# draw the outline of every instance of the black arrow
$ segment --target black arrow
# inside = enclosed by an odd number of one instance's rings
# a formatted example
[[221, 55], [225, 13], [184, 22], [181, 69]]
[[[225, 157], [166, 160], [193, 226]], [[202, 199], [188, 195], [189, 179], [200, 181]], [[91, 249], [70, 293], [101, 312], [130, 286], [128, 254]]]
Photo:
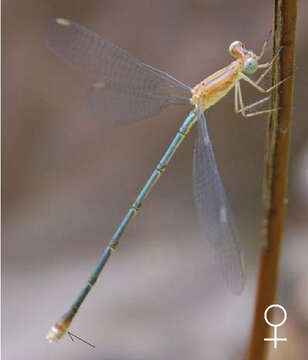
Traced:
[[69, 331], [68, 330], [68, 334], [73, 342], [74, 342], [74, 338], [72, 337], [74, 337], [90, 346], [90, 347], [94, 348], [96, 347], [92, 344], [83, 339], [78, 336], [74, 334]]

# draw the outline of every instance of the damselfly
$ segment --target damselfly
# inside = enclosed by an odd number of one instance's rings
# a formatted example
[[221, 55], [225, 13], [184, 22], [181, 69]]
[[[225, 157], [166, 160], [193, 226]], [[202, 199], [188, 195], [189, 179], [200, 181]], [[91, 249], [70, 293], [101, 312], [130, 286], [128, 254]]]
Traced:
[[[187, 116], [170, 145], [143, 188], [130, 208], [102, 254], [88, 281], [73, 304], [60, 320], [53, 325], [47, 336], [48, 341], [56, 341], [65, 334], [80, 306], [96, 281], [104, 266], [115, 249], [125, 229], [141, 207], [142, 203], [164, 171], [172, 157], [194, 124], [197, 124], [197, 135], [195, 143], [193, 161], [193, 177], [195, 202], [204, 236], [211, 244], [225, 282], [233, 293], [241, 294], [245, 281], [244, 262], [238, 234], [217, 168], [211, 142], [208, 133], [204, 111], [221, 99], [234, 87], [235, 91], [235, 111], [246, 117], [267, 113], [278, 109], [248, 112], [256, 106], [270, 99], [270, 95], [248, 106], [244, 105], [240, 84], [240, 80], [246, 81], [262, 93], [268, 93], [281, 84], [284, 80], [267, 89], [263, 89], [259, 83], [270, 70], [278, 54], [270, 62], [258, 64], [264, 53], [267, 41], [264, 42], [259, 55], [247, 50], [242, 42], [236, 41], [230, 45], [229, 52], [235, 59], [231, 64], [208, 77], [193, 88], [186, 85], [164, 72], [143, 63], [128, 53], [84, 27], [70, 20], [58, 18], [50, 23], [46, 35], [49, 48], [71, 65], [93, 79], [93, 85], [87, 98], [87, 102], [92, 112], [104, 121], [119, 123], [128, 123], [155, 115], [162, 109], [174, 104], [190, 104], [194, 108]], [[261, 68], [266, 69], [256, 82], [252, 80], [245, 74], [252, 74]]]

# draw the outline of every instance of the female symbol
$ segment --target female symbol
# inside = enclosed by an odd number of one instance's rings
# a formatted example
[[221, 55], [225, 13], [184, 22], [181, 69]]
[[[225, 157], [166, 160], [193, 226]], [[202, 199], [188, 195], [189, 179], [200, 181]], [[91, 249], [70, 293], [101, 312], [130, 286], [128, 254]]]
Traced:
[[[277, 328], [283, 325], [287, 319], [287, 313], [283, 306], [282, 306], [278, 304], [274, 304], [267, 307], [264, 313], [264, 318], [267, 324], [272, 327], [274, 328], [274, 338], [264, 338], [264, 341], [273, 341], [274, 343], [274, 347], [276, 350], [277, 346], [277, 342], [280, 341], [287, 341], [287, 338], [278, 338], [277, 335]], [[283, 314], [283, 319], [280, 323], [276, 324], [271, 323], [268, 319], [267, 316], [268, 311], [273, 308], [275, 308], [275, 307], [279, 308], [282, 310]]]

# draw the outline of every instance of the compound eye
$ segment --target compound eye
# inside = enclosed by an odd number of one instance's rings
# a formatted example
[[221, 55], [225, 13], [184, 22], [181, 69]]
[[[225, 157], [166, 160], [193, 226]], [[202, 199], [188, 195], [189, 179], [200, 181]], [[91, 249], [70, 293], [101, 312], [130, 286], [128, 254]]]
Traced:
[[242, 42], [240, 41], [235, 41], [231, 43], [229, 47], [229, 52], [231, 56], [235, 57], [239, 57], [240, 55], [239, 48], [242, 48], [244, 46]]
[[248, 58], [244, 63], [244, 71], [249, 74], [252, 74], [256, 72], [258, 68], [258, 61], [254, 58]]

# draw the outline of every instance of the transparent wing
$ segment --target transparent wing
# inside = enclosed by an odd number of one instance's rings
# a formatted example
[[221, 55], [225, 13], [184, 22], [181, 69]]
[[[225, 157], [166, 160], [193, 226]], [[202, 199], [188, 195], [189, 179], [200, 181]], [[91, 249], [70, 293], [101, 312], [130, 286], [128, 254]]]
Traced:
[[96, 116], [103, 117], [106, 121], [127, 122], [142, 118], [151, 116], [170, 104], [188, 104], [191, 96], [191, 89], [168, 74], [143, 63], [124, 50], [105, 40], [90, 30], [70, 20], [58, 18], [52, 20], [46, 31], [46, 38], [48, 47], [59, 56], [76, 69], [90, 77], [93, 81], [93, 85], [87, 99], [91, 112]]
[[194, 150], [193, 171], [194, 196], [202, 231], [214, 251], [215, 261], [218, 265], [224, 281], [233, 293], [238, 294], [242, 292], [245, 281], [245, 277], [243, 257], [238, 234], [232, 218], [231, 212], [224, 190], [217, 168], [211, 142], [208, 134], [205, 116], [201, 113], [198, 120], [198, 127]]

